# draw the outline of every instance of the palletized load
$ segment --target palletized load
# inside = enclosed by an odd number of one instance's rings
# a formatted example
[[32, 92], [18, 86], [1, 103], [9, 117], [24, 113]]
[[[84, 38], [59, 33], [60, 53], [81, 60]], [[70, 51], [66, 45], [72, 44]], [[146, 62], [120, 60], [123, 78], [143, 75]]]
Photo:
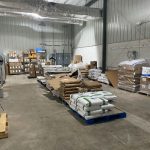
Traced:
[[70, 108], [71, 108], [87, 120], [90, 119], [97, 118], [110, 111], [115, 107], [113, 104], [110, 104], [110, 101], [112, 101], [116, 99], [117, 97], [111, 93], [106, 91], [100, 91], [98, 92], [90, 92], [74, 94], [71, 95], [70, 98], [69, 104]]
[[140, 86], [140, 79], [142, 71], [142, 67], [148, 65], [145, 59], [137, 59], [139, 60], [125, 61], [120, 63], [118, 69], [118, 87], [122, 89], [134, 92], [137, 92], [139, 90]]
[[71, 78], [67, 78], [69, 79], [62, 79], [60, 82], [60, 90], [59, 88], [61, 98], [63, 98], [65, 100], [70, 100], [70, 95], [76, 93], [78, 93], [78, 88], [81, 87], [81, 81], [77, 79]]
[[89, 91], [102, 91], [102, 85], [97, 81], [88, 80], [84, 80], [82, 83], [83, 87], [87, 89]]
[[141, 76], [140, 85], [140, 93], [144, 93], [145, 94], [150, 95], [150, 76]]
[[62, 65], [45, 65], [45, 63], [41, 63], [39, 66], [40, 69], [42, 73], [41, 73], [44, 77], [45, 75], [45, 74], [53, 72], [51, 73], [69, 73], [70, 71], [71, 70], [67, 67], [63, 67]]
[[51, 76], [49, 77], [45, 77], [47, 78], [46, 82], [46, 86], [55, 96], [60, 97], [60, 92], [59, 92], [61, 85], [61, 81], [62, 79], [71, 78], [69, 77], [64, 74], [58, 74], [56, 75]]
[[90, 79], [97, 80], [99, 76], [100, 76], [102, 71], [98, 69], [90, 69], [89, 71], [89, 75], [88, 76]]
[[101, 74], [98, 78], [97, 80], [102, 83], [109, 84], [109, 81], [106, 75], [105, 74]]
[[150, 66], [148, 67], [142, 67], [142, 76], [150, 76]]

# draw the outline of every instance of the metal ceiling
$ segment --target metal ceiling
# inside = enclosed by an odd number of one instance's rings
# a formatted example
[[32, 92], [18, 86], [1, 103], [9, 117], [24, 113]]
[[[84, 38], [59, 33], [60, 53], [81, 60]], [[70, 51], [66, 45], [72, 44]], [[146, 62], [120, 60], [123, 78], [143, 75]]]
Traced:
[[3, 16], [16, 16], [20, 15], [25, 17], [29, 17], [40, 21], [49, 21], [66, 23], [73, 24], [77, 24], [82, 25], [84, 21], [95, 20], [93, 19], [98, 19], [101, 17], [100, 12], [100, 10], [96, 8], [92, 8], [86, 7], [85, 6], [89, 1], [90, 0], [85, 0], [81, 1], [77, 0], [76, 1], [70, 0], [26, 0], [11, 0], [11, 3], [10, 0], [0, 0], [0, 15]]
[[69, 4], [79, 6], [84, 6], [91, 0], [46, 0], [44, 1], [58, 3], [65, 4]]

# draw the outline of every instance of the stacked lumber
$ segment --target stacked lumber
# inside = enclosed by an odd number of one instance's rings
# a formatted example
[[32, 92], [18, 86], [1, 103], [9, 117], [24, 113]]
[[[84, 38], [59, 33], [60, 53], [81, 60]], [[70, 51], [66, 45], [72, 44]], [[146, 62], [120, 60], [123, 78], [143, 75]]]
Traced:
[[97, 81], [88, 80], [84, 80], [83, 83], [83, 87], [87, 89], [89, 92], [92, 91], [101, 91], [102, 89], [102, 85]]
[[7, 114], [5, 113], [0, 113], [0, 139], [4, 138], [8, 138], [8, 123]]
[[60, 86], [61, 84], [60, 89], [60, 96], [63, 100], [68, 101], [66, 100], [70, 100], [70, 95], [73, 94], [78, 93], [78, 90], [81, 86], [81, 81], [77, 79], [71, 78], [67, 78], [69, 79], [62, 79], [60, 82]]
[[117, 97], [111, 93], [106, 91], [100, 91], [98, 92], [93, 92], [79, 93], [71, 95], [70, 98], [69, 104], [70, 108], [77, 112], [80, 115], [86, 119], [86, 120], [100, 117], [101, 116], [104, 114], [107, 114], [107, 112], [111, 111], [115, 106], [109, 102], [115, 100]]

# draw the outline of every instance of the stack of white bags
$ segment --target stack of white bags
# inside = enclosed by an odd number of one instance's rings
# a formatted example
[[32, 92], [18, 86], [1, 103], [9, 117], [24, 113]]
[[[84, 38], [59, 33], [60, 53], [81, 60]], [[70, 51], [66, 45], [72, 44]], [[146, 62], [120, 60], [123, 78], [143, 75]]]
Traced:
[[102, 83], [109, 84], [109, 81], [106, 75], [105, 74], [101, 74], [101, 76], [99, 76], [97, 80]]
[[112, 104], [110, 104], [110, 101], [114, 101], [117, 97], [111, 93], [106, 91], [100, 91], [96, 92], [93, 92], [79, 93], [71, 95], [70, 98], [69, 104], [70, 108], [77, 112], [77, 113], [83, 117], [87, 120], [100, 117], [101, 116], [112, 110], [115, 106]]
[[100, 75], [101, 77], [101, 73], [102, 71], [98, 69], [90, 69], [89, 72], [89, 76], [88, 76], [90, 79], [97, 80]]

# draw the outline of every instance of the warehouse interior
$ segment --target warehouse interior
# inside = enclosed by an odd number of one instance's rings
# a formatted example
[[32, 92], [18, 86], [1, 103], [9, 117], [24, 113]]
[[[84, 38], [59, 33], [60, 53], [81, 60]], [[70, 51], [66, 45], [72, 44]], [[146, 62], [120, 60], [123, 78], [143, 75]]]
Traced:
[[150, 102], [150, 14], [149, 10], [150, 6], [150, 0], [55, 0], [0, 0], [0, 150], [61, 150], [111, 150], [150, 150], [150, 114], [149, 110]]

